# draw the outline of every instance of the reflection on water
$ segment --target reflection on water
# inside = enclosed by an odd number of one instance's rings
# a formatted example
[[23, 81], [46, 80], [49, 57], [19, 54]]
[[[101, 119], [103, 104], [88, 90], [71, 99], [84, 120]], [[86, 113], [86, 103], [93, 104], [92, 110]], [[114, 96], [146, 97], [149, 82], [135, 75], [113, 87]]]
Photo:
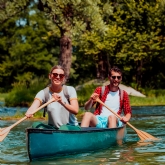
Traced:
[[[141, 144], [143, 143], [138, 143], [138, 137], [136, 133], [132, 129], [127, 126], [128, 134], [127, 138], [127, 142], [120, 146], [114, 146], [108, 149], [99, 151], [97, 152], [89, 153], [74, 155], [58, 157], [31, 162], [29, 161], [26, 148], [25, 129], [26, 128], [31, 126], [32, 122], [28, 120], [24, 121], [11, 130], [10, 132], [4, 140], [4, 141], [0, 142], [0, 165], [8, 165], [6, 164], [14, 165], [34, 165], [57, 164], [59, 165], [67, 164], [88, 165], [86, 164], [107, 165], [112, 164], [118, 165], [122, 164], [135, 165], [143, 165], [165, 164], [165, 124], [165, 120], [164, 116], [147, 116], [143, 117], [135, 117], [131, 119], [130, 123], [134, 126], [140, 130], [147, 132], [152, 135], [162, 140], [149, 143]], [[17, 121], [0, 121], [0, 127], [3, 128], [11, 125]]]

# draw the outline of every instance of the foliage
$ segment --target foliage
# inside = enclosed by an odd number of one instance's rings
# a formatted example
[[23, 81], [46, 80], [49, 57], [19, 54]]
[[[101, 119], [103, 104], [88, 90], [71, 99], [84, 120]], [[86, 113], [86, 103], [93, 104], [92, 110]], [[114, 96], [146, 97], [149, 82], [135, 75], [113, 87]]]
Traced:
[[90, 29], [96, 29], [102, 33], [106, 30], [106, 26], [105, 26], [99, 11], [100, 10], [98, 4], [100, 4], [100, 0], [79, 0], [75, 1], [69, 0], [55, 0], [57, 1], [51, 0], [43, 1], [41, 0], [39, 4], [40, 5], [39, 9], [44, 11], [50, 19], [54, 18], [53, 20], [56, 25], [58, 25], [59, 29], [63, 29], [67, 36], [75, 36], [79, 37], [81, 36], [77, 35], [87, 30], [87, 25], [88, 25]]
[[[101, 0], [79, 0], [75, 1], [65, 0], [49, 0], [45, 1], [43, 0], [39, 0], [39, 9], [45, 13], [47, 17], [48, 18], [54, 22], [60, 33], [60, 49], [59, 64], [63, 66], [65, 70], [66, 74], [66, 79], [68, 79], [70, 74], [71, 63], [72, 55], [72, 43], [75, 47], [77, 44], [77, 40], [78, 42], [81, 38], [81, 34], [82, 34], [86, 31], [97, 31], [101, 36], [106, 30], [106, 26], [102, 18], [99, 7], [100, 1]], [[53, 32], [54, 34], [54, 30], [52, 30]], [[73, 67], [72, 70], [73, 72]]]
[[7, 98], [8, 93], [2, 93], [1, 91], [0, 96], [0, 102], [3, 101], [5, 101], [6, 96]]
[[91, 95], [94, 91], [94, 90], [96, 87], [96, 85], [92, 84], [91, 85], [81, 86], [80, 86], [78, 90], [77, 88], [78, 101], [80, 106], [84, 106], [84, 103], [89, 99]]
[[[15, 82], [26, 83], [28, 88], [30, 83], [30, 82], [34, 77], [46, 76], [48, 75], [49, 70], [54, 63], [57, 63], [56, 53], [53, 52], [53, 49], [55, 49], [54, 42], [51, 43], [52, 40], [47, 31], [45, 18], [43, 14], [32, 8], [31, 8], [23, 13], [20, 13], [20, 15], [14, 17], [5, 22], [0, 28], [0, 34], [1, 38], [0, 43], [1, 56], [0, 69], [0, 82], [1, 86], [3, 86], [7, 89], [11, 88], [11, 84]], [[49, 40], [44, 40], [42, 37], [49, 36]]]
[[92, 56], [88, 56], [80, 52], [76, 51], [74, 53], [73, 51], [73, 56], [76, 57], [72, 64], [72, 68], [74, 69], [74, 75], [76, 75], [75, 79], [71, 74], [70, 80], [69, 78], [69, 83], [72, 84], [74, 84], [76, 87], [78, 84], [82, 85], [82, 84], [87, 82], [91, 80], [92, 79], [96, 78], [96, 63], [94, 61]]
[[38, 0], [8, 1], [0, 0], [0, 21], [2, 25], [0, 28], [0, 79], [1, 91], [7, 91], [12, 88], [12, 84], [17, 83], [22, 83], [29, 87], [30, 81], [36, 77], [40, 77], [42, 75], [47, 76], [49, 70], [51, 66], [58, 63], [61, 50], [60, 40], [63, 35], [69, 37], [72, 45], [73, 55], [70, 59], [65, 59], [72, 61], [72, 68], [67, 71], [71, 73], [68, 83], [73, 85], [82, 84], [91, 79], [96, 78], [100, 78], [105, 79], [109, 68], [114, 65], [118, 65], [123, 71], [123, 82], [127, 85], [136, 84], [136, 89], [146, 88], [155, 89], [165, 88], [164, 79], [165, 81], [165, 72], [164, 68], [165, 60], [164, 56], [165, 50], [165, 5], [164, 1], [155, 0], [151, 1], [147, 0], [135, 1], [134, 0], [124, 1], [118, 0], [114, 1], [100, 0], [96, 1], [82, 0], [71, 1], [67, 0]]
[[[137, 85], [137, 89], [140, 87], [144, 87], [148, 86], [152, 88], [156, 88], [165, 87], [158, 79], [162, 79], [164, 83], [164, 71], [163, 67], [164, 61], [164, 55], [162, 54], [164, 51], [164, 37], [164, 17], [163, 17], [165, 9], [163, 4], [158, 1], [132, 1], [119, 1], [115, 3], [107, 3], [103, 2], [102, 6], [100, 6], [104, 20], [107, 24], [107, 29], [105, 35], [100, 35], [96, 32], [86, 32], [82, 35], [82, 39], [79, 43], [77, 49], [81, 52], [85, 54], [84, 57], [91, 56], [91, 58], [94, 62], [98, 72], [100, 64], [102, 69], [104, 64], [106, 67], [110, 67], [114, 65], [118, 65], [124, 72], [125, 77], [123, 78], [124, 82], [128, 85], [134, 81]], [[103, 59], [102, 54], [107, 57]]]
[[26, 83], [16, 83], [13, 85], [13, 89], [12, 90], [5, 98], [5, 105], [8, 106], [27, 106], [27, 107], [31, 105], [31, 104], [34, 99], [34, 98], [38, 91], [39, 91], [45, 87], [46, 87], [47, 82], [48, 83], [47, 79], [45, 80], [46, 79], [42, 77], [38, 79], [37, 78], [31, 81], [30, 83], [30, 87], [28, 88], [26, 87]]
[[30, 5], [31, 1], [29, 0], [14, 0], [12, 1], [8, 0], [10, 1], [6, 0], [0, 0], [0, 22], [2, 23], [9, 19], [10, 18], [14, 16], [25, 9], [26, 7]]
[[[23, 13], [29, 11], [29, 13], [36, 13], [36, 7], [41, 11], [40, 14], [44, 13], [43, 20], [46, 20], [45, 25], [48, 25], [50, 27], [48, 33], [50, 35], [59, 39], [60, 37], [60, 52], [59, 50], [60, 55], [58, 61], [66, 67], [67, 76], [70, 71], [70, 65], [71, 58], [70, 60], [71, 49], [64, 50], [68, 43], [61, 42], [63, 38], [67, 37], [65, 41], [69, 41], [70, 45], [73, 39], [73, 45], [77, 44], [76, 42], [81, 38], [81, 34], [83, 34], [85, 30], [89, 31], [96, 30], [101, 36], [106, 31], [106, 27], [101, 15], [99, 7], [100, 1], [95, 1], [97, 0], [91, 1], [72, 1], [64, 0], [56, 1], [48, 0], [46, 1], [42, 0], [36, 1], [24, 0], [24, 2], [18, 1], [18, 5], [15, 1], [11, 2], [11, 1], [4, 2], [3, 11], [0, 11], [3, 16], [5, 12], [10, 11], [13, 18], [15, 14], [18, 16]], [[32, 25], [33, 27], [33, 22], [38, 21], [38, 14], [35, 18], [35, 20], [31, 21], [29, 15], [27, 14], [28, 17], [28, 22], [24, 24], [29, 26], [30, 29]], [[43, 50], [36, 50], [40, 58], [36, 56], [38, 59], [42, 58]], [[26, 78], [27, 76], [21, 72], [19, 77], [16, 79], [10, 78], [14, 81], [19, 80], [21, 76]], [[49, 37], [42, 35], [42, 39], [46, 42], [48, 41]], [[38, 44], [41, 44], [45, 48], [48, 46], [41, 43], [44, 41], [38, 39]], [[7, 15], [4, 19], [4, 21], [2, 17], [2, 22], [8, 20], [11, 15]], [[28, 44], [29, 48], [34, 49], [33, 45], [36, 43]], [[3, 75], [8, 68], [4, 67], [2, 76]], [[19, 19], [21, 20], [25, 21], [27, 18], [25, 17]], [[7, 58], [11, 59], [10, 54], [7, 54]], [[23, 37], [27, 37], [28, 34], [23, 34]], [[39, 28], [43, 26], [42, 22], [40, 26], [37, 24]], [[71, 72], [75, 72], [72, 67]], [[29, 72], [28, 80], [31, 76]], [[22, 60], [30, 63], [27, 61], [23, 58]], [[9, 3], [9, 7], [5, 6]], [[44, 71], [40, 70], [43, 74], [44, 74]], [[72, 77], [77, 78], [73, 74]], [[11, 83], [11, 79], [7, 81]], [[28, 24], [29, 21], [32, 24]], [[41, 53], [39, 55], [38, 51]], [[17, 56], [14, 54], [15, 58]], [[49, 63], [47, 60], [47, 65]], [[36, 66], [33, 68], [36, 69]], [[45, 54], [49, 52], [45, 52]], [[2, 64], [3, 66], [6, 64]], [[52, 22], [51, 24], [50, 19]], [[29, 70], [29, 68], [26, 69]]]

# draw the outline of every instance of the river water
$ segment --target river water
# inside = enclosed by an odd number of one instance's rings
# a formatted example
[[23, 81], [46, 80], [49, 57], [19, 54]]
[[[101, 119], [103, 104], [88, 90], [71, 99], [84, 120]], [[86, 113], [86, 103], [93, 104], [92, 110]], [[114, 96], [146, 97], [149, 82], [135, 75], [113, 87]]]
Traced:
[[[71, 155], [59, 157], [55, 157], [53, 158], [30, 162], [27, 153], [26, 146], [25, 129], [31, 126], [32, 121], [28, 120], [24, 121], [12, 129], [4, 140], [0, 144], [0, 164], [3, 165], [37, 165], [62, 165], [66, 164], [67, 165], [71, 164], [80, 165], [86, 165], [90, 164], [99, 165], [119, 165], [123, 164], [130, 165], [165, 165], [165, 124], [164, 107], [157, 106], [159, 107], [141, 107], [137, 110], [145, 111], [147, 109], [148, 115], [141, 113], [140, 115], [136, 115], [137, 107], [133, 111], [133, 116], [130, 122], [131, 124], [140, 130], [142, 130], [160, 139], [159, 141], [146, 143], [138, 143], [138, 137], [136, 133], [132, 129], [127, 126], [127, 141], [123, 145], [117, 146], [112, 147], [105, 150], [98, 151], [98, 152], [78, 154], [79, 155]], [[0, 127], [2, 128], [7, 127], [11, 125], [16, 122], [16, 120], [8, 121], [0, 120]], [[159, 115], [155, 112], [156, 110], [160, 112], [163, 111]], [[154, 114], [151, 112], [154, 108]]]

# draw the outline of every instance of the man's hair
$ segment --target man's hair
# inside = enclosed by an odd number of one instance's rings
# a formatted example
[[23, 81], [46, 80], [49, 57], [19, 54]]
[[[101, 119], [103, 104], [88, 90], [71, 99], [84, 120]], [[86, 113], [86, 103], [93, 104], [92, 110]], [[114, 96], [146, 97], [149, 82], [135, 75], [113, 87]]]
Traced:
[[109, 76], [111, 76], [112, 71], [120, 73], [122, 77], [122, 71], [116, 66], [115, 66], [113, 67], [109, 70]]
[[54, 69], [60, 69], [64, 71], [64, 75], [65, 73], [65, 72], [64, 68], [60, 65], [55, 65], [57, 66], [53, 66], [50, 71], [50, 75]]

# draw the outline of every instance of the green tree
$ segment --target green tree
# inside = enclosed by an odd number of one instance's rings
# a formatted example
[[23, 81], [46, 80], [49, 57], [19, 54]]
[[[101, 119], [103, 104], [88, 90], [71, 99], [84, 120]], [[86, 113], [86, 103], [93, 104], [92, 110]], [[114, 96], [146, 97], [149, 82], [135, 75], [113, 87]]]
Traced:
[[83, 34], [85, 30], [90, 31], [95, 30], [104, 33], [106, 29], [105, 30], [106, 26], [105, 26], [100, 13], [98, 4], [101, 2], [98, 0], [76, 0], [78, 1], [72, 0], [46, 0], [48, 1], [39, 0], [39, 9], [44, 11], [53, 21], [58, 27], [60, 32], [60, 53], [59, 64], [63, 65], [66, 71], [67, 78], [69, 78], [70, 70], [71, 66], [72, 52], [72, 40], [76, 39], [80, 39], [81, 34]]
[[[156, 1], [136, 1], [132, 0], [128, 1], [121, 1], [119, 0], [111, 3], [107, 1], [102, 3], [100, 6], [102, 13], [103, 18], [107, 25], [108, 30], [106, 31], [105, 35], [100, 35], [97, 32], [93, 33], [87, 32], [82, 35], [83, 40], [79, 43], [79, 50], [89, 56], [93, 56], [93, 59], [96, 63], [98, 69], [100, 64], [103, 71], [99, 74], [105, 73], [99, 78], [103, 77], [104, 78], [107, 73], [106, 67], [107, 68], [113, 65], [117, 65], [121, 67], [125, 72], [126, 78], [123, 79], [126, 84], [132, 83], [133, 81], [137, 83], [136, 89], [142, 86], [144, 87], [150, 83], [153, 87], [157, 84], [158, 80], [154, 81], [152, 72], [159, 75], [161, 69], [153, 65], [154, 67], [150, 66], [156, 61], [158, 66], [162, 66], [164, 63], [164, 57], [160, 54], [163, 54], [164, 50], [164, 36], [163, 32], [164, 26], [164, 19], [162, 16], [165, 11], [163, 7], [162, 2]], [[163, 76], [158, 76], [163, 80]], [[161, 70], [162, 75], [164, 74]]]
[[[43, 14], [39, 11], [35, 10], [31, 8], [31, 9], [22, 12], [17, 16], [15, 16], [4, 22], [0, 29], [1, 40], [0, 41], [1, 56], [0, 71], [0, 75], [1, 79], [0, 80], [1, 86], [11, 87], [11, 83], [18, 82], [26, 83], [28, 88], [32, 79], [37, 76], [37, 77], [46, 76], [52, 65], [57, 62], [58, 57], [57, 56], [58, 53], [55, 53], [54, 50], [56, 48], [55, 43], [56, 43], [54, 37], [52, 43], [52, 39], [47, 32], [50, 29], [47, 29], [45, 18]], [[44, 37], [49, 37], [50, 40], [45, 40]]]
[[[51, 0], [38, 0], [40, 1], [36, 1], [38, 4], [38, 8], [46, 14], [50, 20], [52, 20], [54, 24], [56, 24], [59, 29], [60, 35], [60, 51], [59, 64], [63, 65], [66, 70], [67, 76], [68, 79], [69, 77], [70, 69], [71, 65], [72, 53], [72, 40], [73, 36], [79, 38], [81, 38], [78, 36], [86, 30], [89, 30], [94, 29], [103, 33], [106, 31], [105, 26], [101, 16], [100, 11], [98, 4], [100, 3], [100, 0], [66, 0], [55, 0], [57, 1]], [[22, 11], [29, 6], [30, 2], [34, 2], [34, 1], [27, 0], [21, 1], [22, 0], [16, 1], [2, 1], [1, 3], [3, 6], [0, 11], [1, 16], [2, 14], [1, 22], [2, 22], [8, 19], [13, 16], [13, 15]]]
[[[157, 87], [163, 87], [164, 75], [165, 75], [163, 67], [165, 62], [164, 53], [164, 40], [165, 4], [163, 0], [143, 0], [139, 1], [131, 0], [127, 1], [117, 0], [113, 1], [103, 0], [99, 1], [87, 0], [82, 1], [78, 0], [74, 1], [70, 0], [41, 0], [37, 1], [27, 0], [9, 1], [0, 0], [0, 13], [1, 15], [0, 20], [5, 26], [6, 20], [13, 18], [19, 13], [23, 13], [25, 9], [35, 3], [40, 11], [44, 13], [45, 24], [49, 27], [46, 34], [41, 37], [42, 41], [47, 44], [43, 45], [43, 49], [46, 45], [49, 49], [45, 48], [51, 54], [57, 59], [57, 52], [60, 54], [58, 62], [66, 68], [68, 78], [70, 71], [72, 74], [71, 81], [77, 80], [84, 81], [81, 77], [86, 76], [87, 79], [97, 76], [98, 78], [105, 79], [107, 76], [108, 68], [114, 65], [117, 65], [124, 70], [124, 82], [128, 84], [133, 82], [137, 83], [137, 88], [146, 86]], [[4, 54], [9, 50], [5, 47], [9, 42], [2, 42], [0, 48]], [[49, 40], [51, 39], [57, 46], [53, 50]], [[7, 56], [2, 55], [1, 58], [2, 62]], [[88, 68], [92, 69], [92, 73], [87, 72]], [[71, 60], [75, 60], [72, 64], [72, 69], [70, 69], [71, 65]], [[21, 72], [17, 78], [17, 79], [21, 79]], [[7, 30], [4, 34], [9, 34]], [[4, 70], [2, 74], [6, 74]], [[9, 60], [11, 58], [8, 54]], [[6, 47], [11, 47], [10, 45]], [[72, 54], [73, 51], [74, 57]]]

